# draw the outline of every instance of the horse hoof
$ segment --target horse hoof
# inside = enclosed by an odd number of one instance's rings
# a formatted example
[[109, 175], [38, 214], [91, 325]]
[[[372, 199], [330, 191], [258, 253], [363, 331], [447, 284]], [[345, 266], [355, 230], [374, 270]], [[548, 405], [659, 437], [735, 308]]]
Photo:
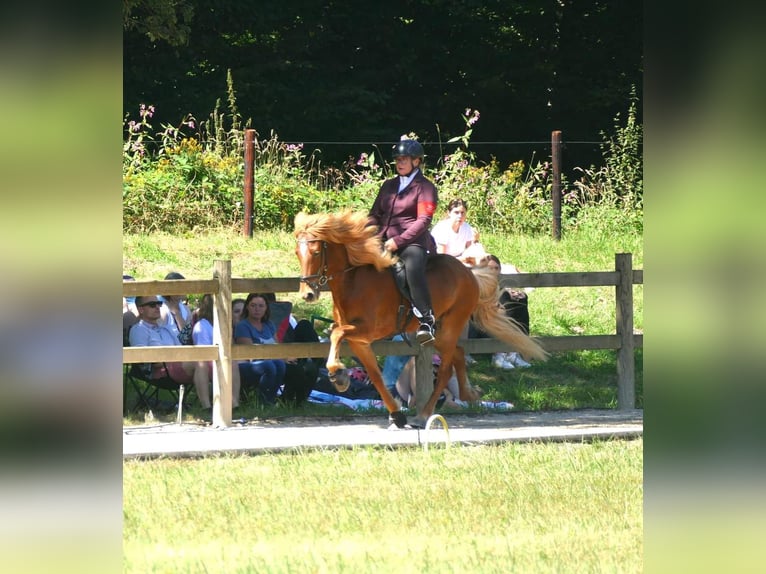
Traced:
[[333, 386], [340, 394], [348, 390], [350, 386], [350, 378], [348, 375], [347, 371], [344, 369], [329, 374], [329, 379]]
[[407, 419], [406, 414], [402, 411], [396, 411], [389, 414], [389, 423], [395, 424], [399, 428], [404, 428], [407, 424]]

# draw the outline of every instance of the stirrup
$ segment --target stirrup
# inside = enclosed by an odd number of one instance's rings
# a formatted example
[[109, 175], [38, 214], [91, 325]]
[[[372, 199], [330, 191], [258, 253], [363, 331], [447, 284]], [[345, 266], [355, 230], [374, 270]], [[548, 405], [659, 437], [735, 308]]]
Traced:
[[418, 343], [422, 346], [429, 345], [434, 343], [435, 339], [432, 326], [430, 324], [423, 322], [425, 323], [421, 323], [416, 334], [416, 339]]

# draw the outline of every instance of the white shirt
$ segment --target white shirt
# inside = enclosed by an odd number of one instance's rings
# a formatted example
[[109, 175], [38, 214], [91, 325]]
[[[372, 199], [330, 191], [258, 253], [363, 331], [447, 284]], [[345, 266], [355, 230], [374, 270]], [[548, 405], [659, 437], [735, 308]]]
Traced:
[[417, 174], [419, 172], [419, 168], [415, 168], [410, 175], [406, 176], [399, 176], [399, 188], [398, 192], [401, 193], [411, 182]]
[[213, 345], [213, 325], [206, 319], [201, 317], [195, 324], [192, 331], [192, 339], [194, 345]]
[[446, 253], [458, 258], [465, 251], [467, 242], [472, 242], [474, 237], [474, 229], [466, 222], [462, 223], [458, 229], [457, 233], [452, 230], [452, 221], [448, 218], [437, 223], [432, 230], [431, 233], [437, 245], [442, 245], [446, 247]]

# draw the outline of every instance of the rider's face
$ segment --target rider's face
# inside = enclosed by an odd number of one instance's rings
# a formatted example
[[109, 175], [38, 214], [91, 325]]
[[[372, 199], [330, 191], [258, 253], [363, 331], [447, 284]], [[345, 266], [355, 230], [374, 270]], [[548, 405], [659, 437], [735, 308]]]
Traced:
[[420, 162], [420, 158], [414, 158], [410, 156], [398, 156], [396, 159], [396, 170], [399, 175], [408, 175], [418, 166]]

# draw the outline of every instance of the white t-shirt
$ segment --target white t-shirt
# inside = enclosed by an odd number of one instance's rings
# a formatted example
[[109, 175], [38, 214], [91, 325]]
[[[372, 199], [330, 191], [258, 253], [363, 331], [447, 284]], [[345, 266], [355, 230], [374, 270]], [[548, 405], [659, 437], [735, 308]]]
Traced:
[[446, 253], [456, 257], [460, 256], [465, 251], [467, 242], [472, 242], [474, 237], [474, 229], [466, 222], [462, 223], [456, 233], [452, 228], [452, 221], [449, 219], [443, 219], [434, 226], [431, 233], [437, 245], [442, 245], [446, 246]]
[[213, 345], [213, 325], [206, 319], [201, 317], [195, 324], [192, 331], [192, 339], [194, 345]]

